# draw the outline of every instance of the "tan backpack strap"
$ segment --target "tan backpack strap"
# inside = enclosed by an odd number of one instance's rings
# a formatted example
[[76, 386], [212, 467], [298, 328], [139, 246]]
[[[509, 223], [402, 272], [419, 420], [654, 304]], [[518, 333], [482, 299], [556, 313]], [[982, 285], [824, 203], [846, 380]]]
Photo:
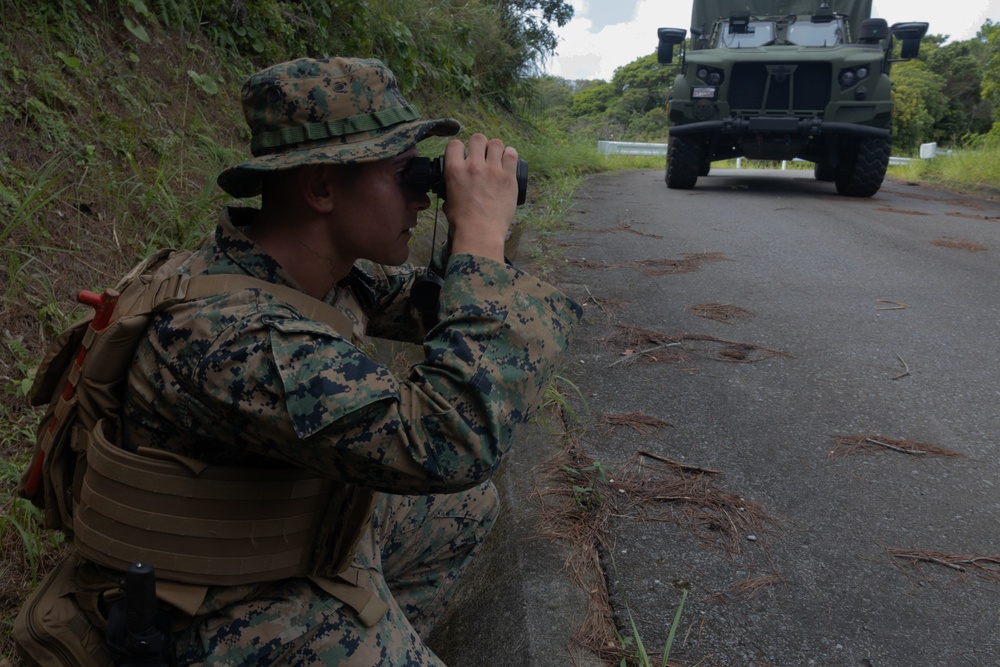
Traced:
[[347, 340], [351, 340], [355, 328], [352, 319], [342, 311], [322, 301], [289, 286], [273, 283], [247, 275], [231, 274], [203, 274], [194, 276], [176, 273], [171, 275], [154, 289], [149, 290], [133, 312], [153, 312], [177, 303], [217, 295], [232, 293], [251, 288], [257, 288], [294, 308], [305, 318], [326, 324]]

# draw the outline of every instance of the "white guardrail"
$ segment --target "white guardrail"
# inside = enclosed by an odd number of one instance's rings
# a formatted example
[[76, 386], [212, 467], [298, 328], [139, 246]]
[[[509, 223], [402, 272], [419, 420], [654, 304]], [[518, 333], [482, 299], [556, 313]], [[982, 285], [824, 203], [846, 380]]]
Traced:
[[[599, 153], [607, 155], [643, 155], [666, 156], [668, 144], [662, 143], [623, 142], [609, 141], [598, 141]], [[937, 143], [920, 145], [920, 159], [932, 158], [937, 155]], [[890, 157], [889, 165], [901, 165], [909, 163], [914, 158], [896, 157]], [[736, 158], [736, 167], [740, 169], [743, 158]], [[782, 161], [782, 169], [786, 169], [787, 161]], [[797, 158], [792, 161], [803, 161]]]

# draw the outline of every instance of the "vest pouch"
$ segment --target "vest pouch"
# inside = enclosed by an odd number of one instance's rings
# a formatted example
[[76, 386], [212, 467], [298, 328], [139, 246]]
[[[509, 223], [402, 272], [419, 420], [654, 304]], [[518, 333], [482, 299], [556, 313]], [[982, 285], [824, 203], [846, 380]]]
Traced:
[[74, 544], [82, 556], [96, 563], [123, 572], [132, 561], [153, 564], [159, 579], [197, 585], [239, 585], [311, 574], [316, 536], [331, 507], [331, 487], [339, 486], [303, 468], [252, 468], [210, 465], [163, 451], [140, 448], [136, 454], [114, 446], [116, 423], [103, 418], [88, 435], [87, 465], [74, 515]]
[[28, 667], [112, 667], [113, 661], [105, 642], [103, 629], [94, 624], [92, 618], [83, 609], [88, 606], [86, 598], [96, 600], [100, 593], [86, 590], [77, 579], [77, 559], [72, 555], [61, 561], [43, 580], [31, 597], [24, 604], [14, 622], [13, 635], [18, 654]]
[[49, 405], [37, 427], [32, 462], [23, 472], [17, 486], [17, 494], [44, 511], [44, 526], [49, 529], [72, 530], [72, 483], [77, 457], [70, 454], [69, 449], [80, 451], [70, 442], [78, 407], [75, 391], [68, 400], [62, 396], [69, 381], [75, 383], [79, 376], [79, 369], [73, 361], [84, 338], [92, 318], [88, 317], [63, 331], [48, 349], [45, 357], [39, 367], [29, 395], [29, 403], [34, 406]]
[[[41, 478], [34, 485], [28, 484], [29, 477], [37, 473], [35, 465], [29, 466], [24, 472], [18, 486], [18, 493], [43, 510], [44, 528], [64, 531], [68, 537], [72, 537], [74, 483], [85, 467], [84, 455], [79, 448], [79, 428], [76, 419], [77, 397], [73, 396], [67, 400], [61, 398], [52, 404], [38, 425], [34, 461], [41, 457]], [[32, 494], [28, 490], [30, 486], [36, 487]]]

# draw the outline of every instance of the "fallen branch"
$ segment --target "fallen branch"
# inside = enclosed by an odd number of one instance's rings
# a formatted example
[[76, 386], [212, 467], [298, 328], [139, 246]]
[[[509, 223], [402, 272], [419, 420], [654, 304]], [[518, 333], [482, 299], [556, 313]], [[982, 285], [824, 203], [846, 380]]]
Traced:
[[[676, 362], [684, 359], [683, 355], [664, 359], [651, 355], [651, 352], [667, 347], [679, 347], [683, 352], [722, 362], [739, 363], [755, 363], [774, 356], [789, 357], [787, 353], [757, 345], [731, 341], [704, 334], [667, 334], [653, 330], [626, 325], [616, 325], [615, 332], [598, 340], [607, 347], [620, 349], [627, 356], [611, 364], [611, 366], [632, 361], [638, 357], [647, 356], [653, 361], [667, 361]], [[639, 352], [632, 351], [643, 345], [653, 345]], [[710, 348], [714, 346], [716, 351], [709, 350], [703, 351], [698, 348]]]
[[589, 300], [599, 307], [605, 315], [607, 315], [607, 311], [601, 303], [595, 298], [590, 289], [588, 285], [585, 284], [584, 286], [589, 296]]
[[723, 474], [718, 470], [705, 468], [684, 463], [665, 457], [645, 451], [639, 450], [636, 454], [656, 460], [685, 471], [708, 474]]
[[881, 437], [868, 434], [858, 435], [833, 435], [834, 445], [829, 454], [830, 459], [858, 453], [869, 453], [885, 449], [916, 456], [959, 457], [964, 456], [957, 452], [930, 444], [914, 441]]
[[914, 455], [925, 455], [929, 452], [925, 450], [919, 449], [909, 449], [880, 441], [872, 438], [865, 438], [865, 442], [884, 447], [903, 453]]
[[910, 375], [909, 368], [905, 361], [897, 352], [896, 356], [903, 365], [904, 369], [904, 372], [892, 378], [892, 380], [896, 380]]
[[658, 350], [671, 347], [677, 347], [681, 346], [681, 343], [668, 343], [638, 351], [609, 364], [609, 368], [622, 363], [629, 363], [637, 357], [643, 356]]
[[894, 557], [910, 561], [911, 565], [922, 562], [938, 564], [962, 573], [972, 571], [994, 581], [1000, 581], [1000, 556], [996, 555], [970, 554], [959, 554], [911, 549], [891, 548], [887, 550]]

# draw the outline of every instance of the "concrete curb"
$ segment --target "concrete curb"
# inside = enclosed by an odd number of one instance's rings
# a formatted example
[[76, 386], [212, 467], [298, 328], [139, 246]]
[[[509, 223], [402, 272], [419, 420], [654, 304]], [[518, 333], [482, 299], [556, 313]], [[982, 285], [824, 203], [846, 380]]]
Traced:
[[467, 571], [448, 611], [428, 639], [428, 643], [449, 667], [551, 667], [555, 665], [573, 665], [577, 667], [601, 667], [604, 663], [572, 644], [571, 639], [585, 616], [588, 603], [584, 592], [575, 586], [563, 569], [568, 547], [564, 544], [540, 537], [538, 533], [539, 508], [531, 499], [537, 480], [533, 468], [555, 454], [559, 447], [557, 440], [542, 424], [530, 424], [505, 460], [494, 479], [501, 496], [501, 513], [489, 538]]

